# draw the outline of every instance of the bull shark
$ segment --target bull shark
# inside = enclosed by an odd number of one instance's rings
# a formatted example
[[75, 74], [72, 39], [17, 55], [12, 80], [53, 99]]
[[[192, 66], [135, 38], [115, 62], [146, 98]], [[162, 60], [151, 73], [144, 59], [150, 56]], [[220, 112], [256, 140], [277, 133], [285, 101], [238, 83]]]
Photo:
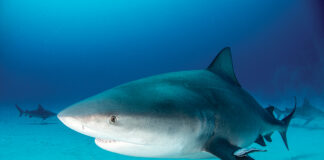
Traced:
[[118, 86], [76, 103], [60, 112], [57, 117], [68, 127], [78, 132], [95, 138], [95, 143], [103, 149], [113, 152], [129, 156], [159, 158], [190, 158], [194, 159], [211, 158], [218, 158], [222, 160], [253, 160], [249, 153], [263, 150], [249, 147], [255, 142], [264, 146], [266, 140], [271, 142], [271, 134], [278, 130], [288, 150], [286, 134], [289, 123], [295, 110], [282, 120], [277, 120], [274, 116], [272, 107], [263, 109], [251, 95], [241, 87], [235, 75], [232, 62], [231, 48], [225, 47], [206, 69], [175, 72], [167, 73], [140, 79]]
[[24, 110], [26, 111], [22, 110], [17, 104], [15, 105], [16, 107], [19, 112], [19, 117], [21, 117], [23, 115], [28, 116], [30, 118], [35, 117], [40, 118], [44, 120], [50, 117], [56, 116], [57, 114], [53, 112], [46, 110], [42, 107], [43, 106], [39, 104], [37, 109], [35, 110]]
[[[293, 116], [296, 118], [305, 120], [304, 124], [303, 125], [305, 126], [309, 124], [312, 121], [316, 119], [319, 119], [324, 120], [324, 111], [321, 110], [312, 105], [308, 99], [306, 97], [302, 105], [303, 106], [297, 107], [296, 114]], [[284, 116], [290, 113], [291, 111], [292, 110], [287, 108], [283, 110], [282, 110], [278, 108], [275, 108], [275, 111], [274, 111], [278, 117], [279, 118]]]

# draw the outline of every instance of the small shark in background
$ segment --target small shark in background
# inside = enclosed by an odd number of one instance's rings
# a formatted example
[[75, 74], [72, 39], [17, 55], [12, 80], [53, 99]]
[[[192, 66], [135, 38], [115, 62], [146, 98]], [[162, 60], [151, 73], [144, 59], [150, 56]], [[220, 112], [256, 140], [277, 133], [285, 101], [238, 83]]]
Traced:
[[[306, 97], [302, 105], [303, 106], [297, 107], [296, 112], [294, 116], [294, 118], [298, 118], [301, 119], [306, 120], [304, 124], [303, 124], [304, 126], [308, 124], [315, 119], [319, 119], [324, 120], [324, 111], [321, 110], [312, 105], [308, 99]], [[284, 110], [278, 109], [280, 108], [275, 108], [274, 111], [276, 114], [278, 118], [279, 118], [283, 117], [291, 112], [291, 109], [285, 108]]]
[[30, 118], [34, 117], [41, 118], [44, 120], [50, 117], [56, 116], [56, 113], [46, 110], [42, 107], [43, 106], [39, 104], [37, 109], [35, 110], [24, 110], [26, 111], [22, 110], [16, 103], [16, 107], [19, 112], [19, 117], [21, 117], [23, 115], [28, 116]]
[[130, 82], [116, 87], [77, 103], [65, 109], [58, 114], [58, 118], [67, 126], [76, 131], [95, 138], [95, 143], [100, 147], [109, 151], [130, 156], [162, 158], [213, 158], [217, 157], [223, 160], [254, 160], [247, 154], [258, 151], [265, 151], [248, 147], [255, 142], [265, 147], [265, 140], [271, 142], [271, 134], [275, 131], [279, 131], [286, 146], [288, 148], [286, 133], [291, 119], [294, 113], [294, 109], [287, 117], [281, 120], [276, 119], [273, 114], [273, 108], [263, 109], [251, 95], [241, 87], [234, 73], [230, 48], [223, 49], [206, 69], [175, 72], [153, 76]]

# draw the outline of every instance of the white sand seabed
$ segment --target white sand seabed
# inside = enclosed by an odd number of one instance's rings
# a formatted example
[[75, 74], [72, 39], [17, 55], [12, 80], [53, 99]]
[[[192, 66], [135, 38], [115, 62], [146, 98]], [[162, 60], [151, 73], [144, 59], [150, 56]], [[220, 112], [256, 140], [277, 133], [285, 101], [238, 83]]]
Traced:
[[[55, 117], [44, 121], [50, 124], [40, 125], [43, 121], [39, 119], [28, 118], [26, 117], [19, 118], [15, 110], [3, 110], [1, 107], [0, 118], [0, 160], [56, 160], [60, 159], [71, 160], [116, 160], [120, 159], [125, 160], [132, 160], [149, 159], [147, 158], [139, 158], [120, 155], [103, 150], [96, 146], [93, 138], [82, 135], [66, 127], [62, 124]], [[261, 148], [267, 150], [267, 152], [254, 153], [250, 155], [257, 160], [324, 160], [324, 151], [323, 147], [324, 143], [324, 129], [304, 128], [291, 126], [289, 129], [287, 137], [290, 148], [290, 151], [287, 151], [281, 139], [280, 135], [276, 132], [272, 137], [274, 142], [267, 143], [268, 147], [262, 147], [258, 145], [254, 144], [253, 147]]]

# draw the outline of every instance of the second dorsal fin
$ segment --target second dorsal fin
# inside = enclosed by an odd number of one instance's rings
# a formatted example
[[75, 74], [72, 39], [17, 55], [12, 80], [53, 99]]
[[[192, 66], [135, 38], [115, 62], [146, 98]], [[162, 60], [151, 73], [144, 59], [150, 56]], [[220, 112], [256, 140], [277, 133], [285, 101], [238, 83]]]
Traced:
[[208, 67], [207, 69], [212, 72], [219, 75], [225, 79], [225, 80], [229, 81], [235, 85], [240, 86], [241, 86], [238, 81], [234, 72], [232, 59], [231, 50], [229, 47], [225, 47], [227, 48], [222, 49], [215, 58], [212, 62]]

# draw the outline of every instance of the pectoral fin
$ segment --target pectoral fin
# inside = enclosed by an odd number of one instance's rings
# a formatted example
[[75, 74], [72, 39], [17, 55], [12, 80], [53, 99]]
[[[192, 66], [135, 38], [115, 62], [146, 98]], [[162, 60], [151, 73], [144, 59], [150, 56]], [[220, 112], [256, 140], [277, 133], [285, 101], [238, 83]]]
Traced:
[[309, 124], [314, 118], [311, 118], [307, 119], [307, 120], [303, 125], [305, 126]]
[[222, 160], [255, 160], [247, 155], [248, 153], [244, 155], [241, 155], [240, 157], [233, 154], [237, 151], [240, 150], [240, 147], [235, 146], [230, 143], [225, 139], [213, 139], [205, 146], [205, 150], [210, 153], [214, 155]]

